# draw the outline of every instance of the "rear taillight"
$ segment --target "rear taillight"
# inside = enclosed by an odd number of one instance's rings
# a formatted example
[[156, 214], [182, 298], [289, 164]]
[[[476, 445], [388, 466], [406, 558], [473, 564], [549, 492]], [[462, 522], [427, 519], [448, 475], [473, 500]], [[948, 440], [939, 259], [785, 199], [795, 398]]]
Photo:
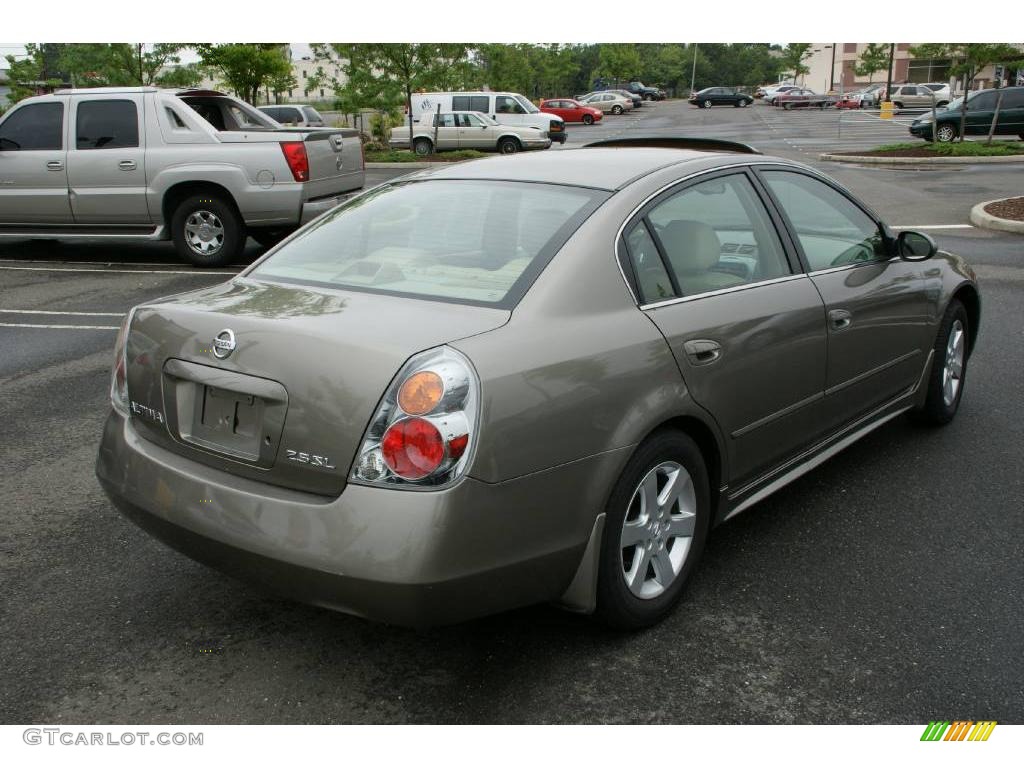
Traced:
[[115, 357], [111, 381], [110, 398], [113, 409], [126, 418], [129, 414], [129, 404], [127, 386], [127, 367], [126, 353], [127, 341], [131, 323], [134, 313], [134, 308], [126, 316], [119, 331], [115, 345]]
[[479, 381], [469, 361], [461, 354], [447, 346], [417, 354], [402, 369], [385, 394], [364, 437], [350, 476], [352, 482], [393, 487], [413, 486], [433, 488], [450, 485], [466, 472], [478, 435]]
[[299, 140], [295, 142], [281, 142], [280, 146], [285, 157], [287, 163], [295, 181], [300, 182], [304, 182], [309, 180], [309, 164], [305, 144]]

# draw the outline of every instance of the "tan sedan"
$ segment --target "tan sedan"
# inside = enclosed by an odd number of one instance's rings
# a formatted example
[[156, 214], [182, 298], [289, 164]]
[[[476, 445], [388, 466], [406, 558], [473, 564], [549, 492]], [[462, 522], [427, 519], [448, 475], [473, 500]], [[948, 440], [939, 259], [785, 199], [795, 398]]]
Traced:
[[632, 101], [612, 92], [599, 92], [580, 100], [585, 106], [593, 107], [599, 109], [604, 113], [610, 113], [615, 115], [619, 115], [633, 108]]

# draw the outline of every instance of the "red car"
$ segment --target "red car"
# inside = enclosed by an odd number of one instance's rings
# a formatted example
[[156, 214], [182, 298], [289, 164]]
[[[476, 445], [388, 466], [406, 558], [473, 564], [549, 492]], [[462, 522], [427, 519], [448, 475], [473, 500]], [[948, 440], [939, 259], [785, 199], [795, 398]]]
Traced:
[[573, 122], [580, 122], [589, 125], [602, 120], [603, 114], [599, 109], [586, 106], [573, 99], [560, 98], [541, 100], [539, 106], [540, 110], [561, 117], [566, 123]]

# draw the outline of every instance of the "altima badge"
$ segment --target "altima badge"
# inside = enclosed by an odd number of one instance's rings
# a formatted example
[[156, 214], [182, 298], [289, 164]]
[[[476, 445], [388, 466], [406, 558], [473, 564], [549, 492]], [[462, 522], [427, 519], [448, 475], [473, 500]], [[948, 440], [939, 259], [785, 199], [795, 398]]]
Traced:
[[213, 353], [216, 358], [221, 359], [225, 359], [235, 350], [236, 346], [235, 333], [230, 329], [224, 329], [215, 336], [213, 340]]

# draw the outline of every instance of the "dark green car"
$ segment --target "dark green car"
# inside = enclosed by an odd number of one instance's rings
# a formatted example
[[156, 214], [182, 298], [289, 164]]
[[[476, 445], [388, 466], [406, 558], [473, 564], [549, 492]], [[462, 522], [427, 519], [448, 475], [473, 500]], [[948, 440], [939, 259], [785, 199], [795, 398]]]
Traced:
[[[981, 90], [970, 96], [967, 103], [966, 135], [988, 135], [995, 115], [1000, 93], [1002, 97], [994, 135], [1017, 135], [1024, 140], [1024, 87]], [[954, 141], [959, 135], [963, 106], [963, 97], [954, 100], [946, 107], [937, 111], [934, 118], [938, 140], [942, 142]], [[909, 128], [911, 135], [928, 140], [933, 139], [933, 115], [930, 111], [913, 122]]]

